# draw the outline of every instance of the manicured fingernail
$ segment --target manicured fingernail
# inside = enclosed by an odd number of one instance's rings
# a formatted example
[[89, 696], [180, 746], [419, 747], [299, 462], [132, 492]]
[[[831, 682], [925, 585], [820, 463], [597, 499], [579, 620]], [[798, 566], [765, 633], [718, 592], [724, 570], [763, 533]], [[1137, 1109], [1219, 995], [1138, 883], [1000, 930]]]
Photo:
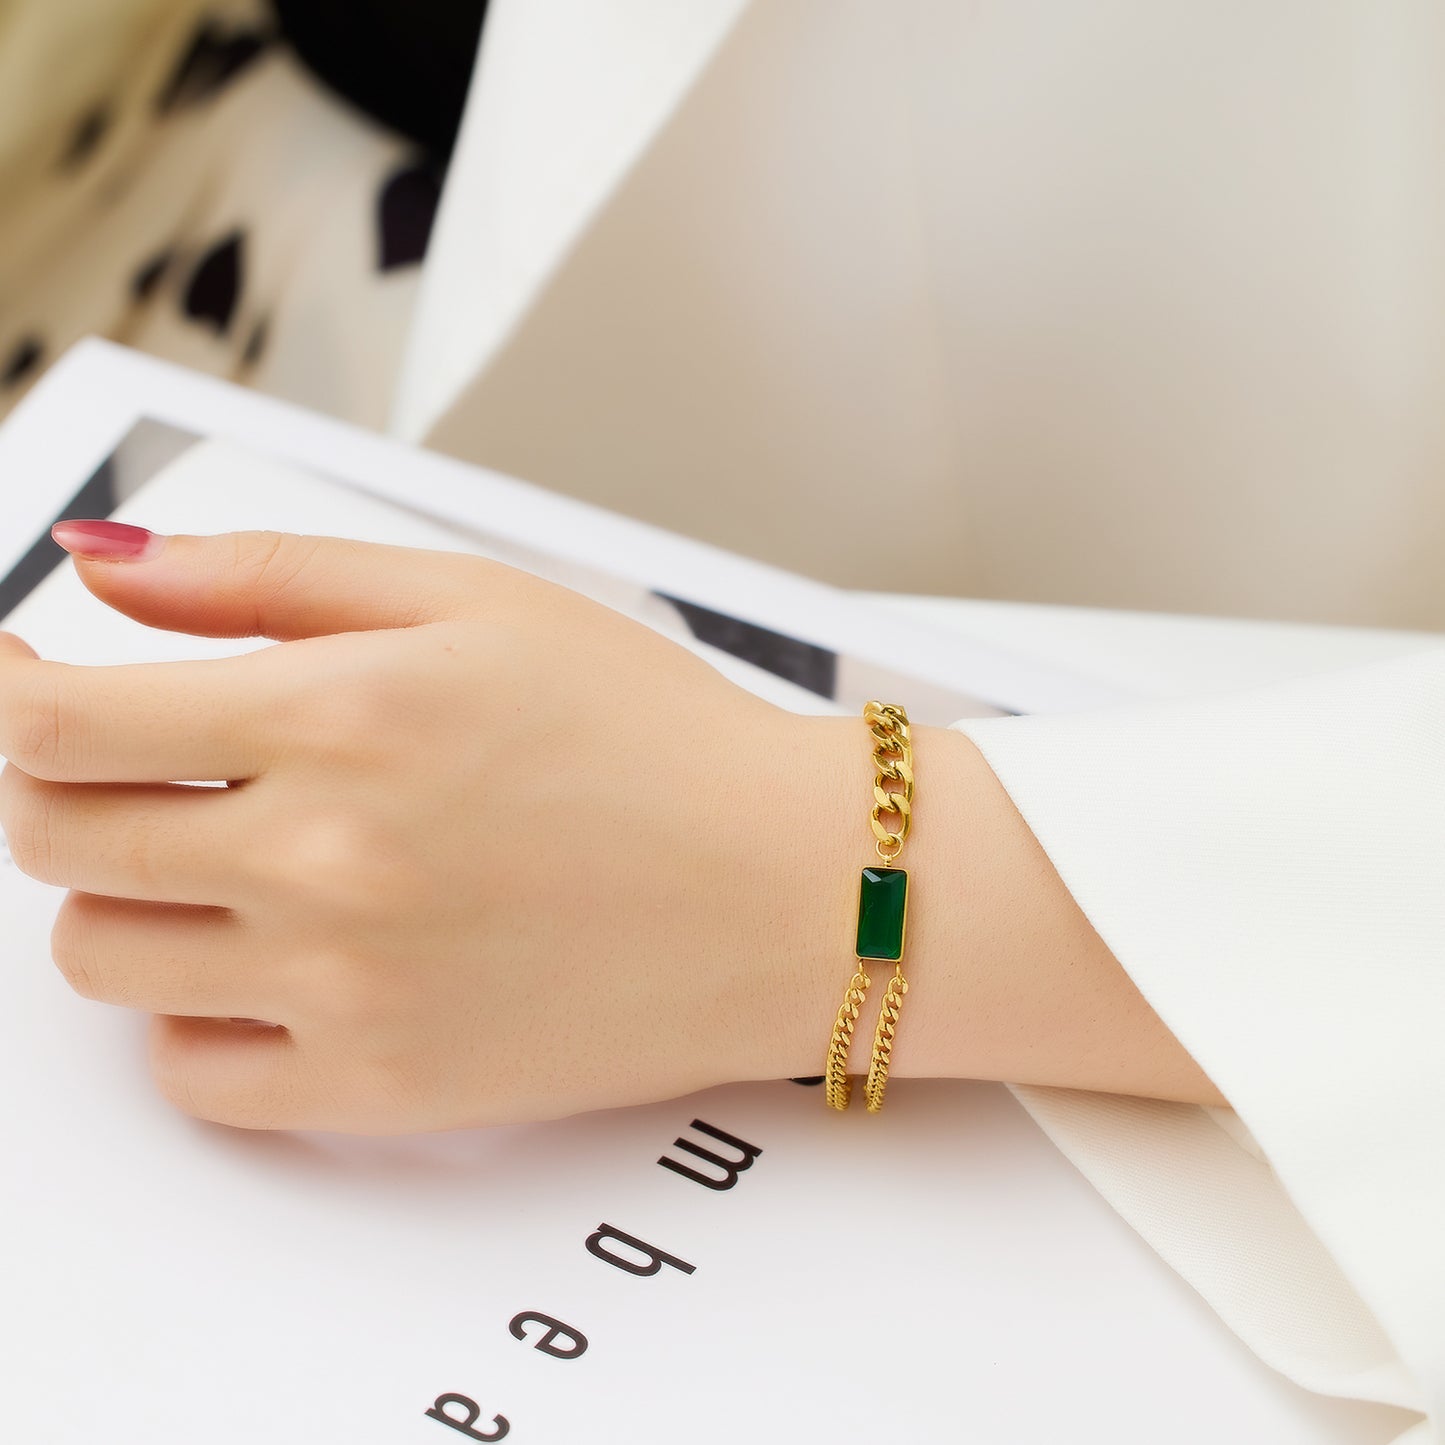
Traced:
[[105, 520], [66, 520], [53, 525], [51, 532], [53, 540], [68, 553], [82, 560], [114, 562], [131, 562], [145, 560], [157, 553], [165, 540], [162, 536], [141, 527]]

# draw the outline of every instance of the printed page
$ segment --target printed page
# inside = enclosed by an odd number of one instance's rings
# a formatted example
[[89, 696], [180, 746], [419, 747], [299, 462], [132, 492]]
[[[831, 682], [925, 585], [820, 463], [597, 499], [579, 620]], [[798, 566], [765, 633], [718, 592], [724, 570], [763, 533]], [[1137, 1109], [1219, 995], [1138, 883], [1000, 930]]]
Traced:
[[[55, 1445], [253, 1445], [257, 1440], [385, 1445], [504, 1438], [550, 1445], [605, 1441], [984, 1442], [1269, 1440], [1284, 1445], [1385, 1440], [1362, 1415], [1292, 1388], [1258, 1363], [1068, 1166], [1001, 1086], [896, 1081], [885, 1116], [825, 1111], [817, 1087], [783, 1080], [541, 1125], [391, 1139], [239, 1131], [192, 1121], [158, 1098], [145, 1073], [142, 1018], [74, 996], [48, 960], [47, 935], [59, 896], [0, 861], [0, 1119], [6, 1136], [5, 1241], [0, 1250], [0, 1415], [6, 1439]], [[209, 445], [189, 448], [115, 513], [167, 532], [274, 526], [443, 548], [475, 541], [292, 468]], [[34, 585], [7, 623], [46, 655], [86, 663], [219, 654], [250, 645], [149, 633], [97, 604], [63, 565]], [[836, 704], [697, 637], [743, 682], [789, 706]], [[642, 596], [653, 626], [678, 621]]]

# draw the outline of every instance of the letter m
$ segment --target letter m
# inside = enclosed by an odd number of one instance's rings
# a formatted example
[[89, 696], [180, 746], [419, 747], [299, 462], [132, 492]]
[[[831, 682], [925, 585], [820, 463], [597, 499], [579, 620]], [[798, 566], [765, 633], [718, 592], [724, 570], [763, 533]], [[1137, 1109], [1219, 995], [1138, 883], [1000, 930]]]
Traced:
[[715, 1191], [729, 1190], [737, 1184], [741, 1173], [748, 1170], [763, 1150], [695, 1118], [690, 1127], [706, 1135], [737, 1152], [739, 1158], [727, 1159], [710, 1149], [693, 1143], [683, 1138], [676, 1139], [674, 1146], [721, 1170], [721, 1177], [703, 1173], [690, 1166], [664, 1156], [658, 1159], [658, 1164]]

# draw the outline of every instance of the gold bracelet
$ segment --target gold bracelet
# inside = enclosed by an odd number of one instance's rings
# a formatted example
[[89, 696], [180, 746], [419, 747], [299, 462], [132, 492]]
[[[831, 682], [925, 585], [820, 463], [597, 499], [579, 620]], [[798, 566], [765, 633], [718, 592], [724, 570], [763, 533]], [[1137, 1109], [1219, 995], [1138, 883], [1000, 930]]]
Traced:
[[[908, 872], [895, 866], [911, 826], [913, 785], [912, 752], [908, 720], [904, 708], [869, 700], [862, 711], [874, 741], [873, 760], [876, 771], [871, 825], [881, 865], [862, 869], [855, 950], [857, 964], [834, 1023], [824, 1074], [826, 1104], [841, 1111], [849, 1106], [852, 1084], [847, 1068], [855, 1027], [871, 981], [865, 967], [868, 960], [894, 961], [896, 970], [885, 991], [864, 1091], [868, 1112], [878, 1112], [882, 1107], [902, 1000], [909, 987], [901, 967], [906, 921]], [[883, 820], [886, 813], [893, 816], [891, 825]]]

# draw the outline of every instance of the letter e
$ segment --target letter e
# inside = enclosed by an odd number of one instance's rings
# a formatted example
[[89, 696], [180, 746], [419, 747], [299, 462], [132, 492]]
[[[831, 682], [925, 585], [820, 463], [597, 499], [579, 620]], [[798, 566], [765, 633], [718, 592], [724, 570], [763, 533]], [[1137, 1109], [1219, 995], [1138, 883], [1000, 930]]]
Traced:
[[[533, 1344], [533, 1348], [560, 1359], [575, 1359], [588, 1349], [587, 1337], [549, 1315], [537, 1313], [522, 1313], [514, 1317], [509, 1324], [510, 1333], [518, 1340], [525, 1340], [527, 1336], [525, 1326], [534, 1322], [547, 1327], [547, 1333]], [[552, 1341], [564, 1336], [570, 1345], [558, 1347]]]

